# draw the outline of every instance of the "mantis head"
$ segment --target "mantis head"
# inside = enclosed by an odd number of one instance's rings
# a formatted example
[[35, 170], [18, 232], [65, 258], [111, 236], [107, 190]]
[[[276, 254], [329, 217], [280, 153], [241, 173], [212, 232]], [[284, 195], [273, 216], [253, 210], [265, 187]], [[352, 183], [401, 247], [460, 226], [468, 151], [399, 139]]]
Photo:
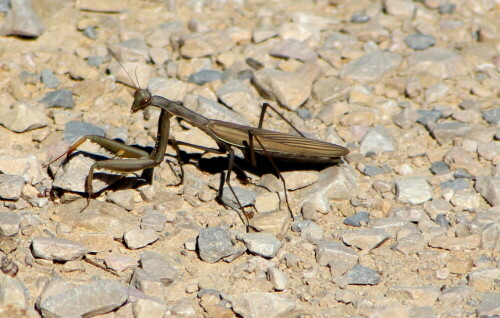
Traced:
[[144, 109], [151, 104], [152, 98], [151, 93], [144, 89], [137, 89], [134, 94], [134, 100], [131, 109], [132, 113], [134, 113], [140, 110]]

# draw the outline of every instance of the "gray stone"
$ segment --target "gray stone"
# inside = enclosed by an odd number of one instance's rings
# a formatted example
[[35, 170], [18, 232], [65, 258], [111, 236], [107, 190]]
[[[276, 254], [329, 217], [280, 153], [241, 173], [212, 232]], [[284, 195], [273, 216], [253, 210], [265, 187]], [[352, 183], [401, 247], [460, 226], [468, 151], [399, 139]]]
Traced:
[[0, 123], [8, 129], [12, 131], [20, 133], [44, 127], [48, 125], [48, 119], [44, 112], [39, 107], [29, 104], [23, 102], [19, 102], [14, 105], [10, 110], [3, 114], [0, 119]]
[[[253, 205], [255, 204], [255, 200], [257, 196], [256, 192], [237, 187], [233, 187], [235, 193], [242, 207]], [[224, 187], [223, 190], [222, 200], [223, 204], [232, 208], [237, 209], [241, 208], [233, 194], [229, 188], [230, 187]]]
[[136, 61], [144, 62], [149, 61], [149, 57], [148, 48], [144, 40], [141, 38], [135, 37], [137, 38], [131, 38], [124, 41], [118, 44], [110, 46], [110, 50], [114, 52], [115, 56], [119, 56], [121, 62], [138, 62]]
[[131, 269], [135, 269], [138, 265], [137, 259], [124, 255], [116, 254], [112, 253], [108, 255], [105, 257], [104, 262], [107, 268], [111, 269], [117, 272], [122, 272]]
[[360, 58], [349, 63], [345, 66], [341, 74], [341, 77], [364, 82], [373, 82], [378, 80], [386, 74], [399, 68], [403, 60], [401, 56], [398, 54], [387, 52], [373, 52], [365, 55]]
[[446, 189], [448, 188], [453, 190], [454, 191], [458, 191], [471, 188], [470, 187], [470, 184], [468, 180], [464, 179], [453, 179], [441, 183], [440, 186], [442, 189]]
[[447, 219], [445, 214], [438, 214], [435, 219], [435, 222], [442, 227], [450, 227], [450, 223]]
[[[54, 177], [53, 188], [57, 188], [70, 191], [83, 193], [87, 192], [86, 186], [86, 182], [89, 170], [95, 161], [81, 153], [80, 152], [77, 156], [72, 156], [70, 160], [58, 168]], [[93, 192], [96, 193], [105, 188], [114, 182], [121, 178], [122, 176], [96, 172], [92, 181]]]
[[225, 83], [217, 89], [216, 93], [218, 98], [226, 105], [236, 111], [240, 114], [247, 116], [249, 118], [257, 118], [261, 111], [261, 107], [259, 105], [257, 100], [252, 92], [251, 88], [243, 82], [239, 80], [232, 80]]
[[84, 122], [78, 121], [71, 121], [65, 124], [65, 130], [64, 141], [68, 143], [73, 143], [77, 139], [83, 136], [88, 135], [92, 135], [105, 136], [104, 130], [92, 124]]
[[351, 17], [351, 22], [354, 23], [361, 24], [370, 21], [371, 17], [364, 12], [355, 12]]
[[58, 87], [60, 83], [58, 79], [51, 70], [47, 69], [44, 69], [41, 74], [41, 80], [45, 87], [50, 88], [56, 88]]
[[425, 202], [431, 199], [433, 194], [432, 187], [428, 183], [426, 179], [422, 177], [406, 177], [408, 178], [403, 178], [396, 181], [396, 194], [398, 201], [405, 203], [414, 204], [420, 204]]
[[165, 286], [169, 286], [176, 280], [179, 275], [179, 271], [171, 262], [166, 260], [159, 254], [152, 252], [143, 252], [140, 257], [140, 265], [143, 270], [149, 275], [162, 282]]
[[13, 212], [0, 212], [0, 236], [4, 236], [4, 237], [16, 235], [19, 231], [20, 230], [21, 218], [20, 214]]
[[251, 292], [235, 296], [232, 302], [234, 312], [235, 312], [243, 317], [252, 318], [272, 318], [289, 317], [297, 306], [296, 302], [285, 297], [274, 293], [256, 292]]
[[312, 185], [303, 189], [296, 190], [298, 198], [302, 200], [303, 203], [309, 203], [318, 211], [324, 213], [330, 209], [330, 200], [346, 200], [351, 199], [354, 190], [357, 186], [356, 177], [352, 169], [348, 167], [343, 167], [333, 166], [335, 167], [330, 167], [320, 172], [318, 181]]
[[452, 14], [455, 10], [456, 9], [456, 5], [454, 3], [450, 3], [448, 2], [440, 5], [438, 9], [439, 13], [444, 15], [445, 14]]
[[312, 81], [300, 74], [285, 72], [273, 69], [266, 68], [255, 72], [252, 81], [255, 86], [268, 95], [277, 99], [280, 104], [292, 110], [296, 110], [300, 106], [305, 103], [310, 96], [312, 88]]
[[258, 25], [253, 31], [253, 33], [252, 38], [254, 43], [259, 43], [264, 41], [270, 38], [274, 37], [278, 35], [278, 31], [275, 26], [265, 25]]
[[216, 54], [227, 51], [233, 46], [233, 44], [226, 31], [214, 30], [213, 31], [201, 32], [195, 32], [183, 35], [181, 40], [183, 44], [181, 50], [182, 55], [187, 58], [198, 58], [215, 55]]
[[483, 111], [483, 117], [487, 122], [491, 124], [498, 125], [500, 122], [500, 107], [496, 107], [491, 109]]
[[221, 80], [222, 74], [220, 71], [216, 70], [202, 70], [197, 72], [190, 75], [188, 79], [188, 82], [194, 83], [198, 85], [203, 85], [214, 81]]
[[198, 251], [200, 258], [204, 261], [210, 263], [214, 263], [225, 257], [226, 257], [234, 253], [234, 248], [232, 243], [231, 238], [227, 231], [221, 228], [213, 227], [215, 228], [206, 228], [201, 230], [199, 235], [197, 239], [197, 243]]
[[391, 152], [396, 149], [396, 145], [393, 138], [390, 134], [385, 128], [381, 126], [377, 126], [377, 127], [369, 129], [363, 138], [360, 143], [360, 152], [365, 155], [369, 152], [374, 152], [379, 154], [385, 152]]
[[60, 89], [46, 94], [40, 101], [42, 103], [46, 105], [46, 107], [54, 107], [73, 108], [75, 105], [73, 98], [73, 94], [70, 90], [66, 89]]
[[318, 242], [316, 249], [316, 260], [320, 265], [325, 266], [329, 264], [333, 260], [340, 258], [344, 259], [352, 263], [357, 263], [358, 257], [356, 253], [351, 249], [338, 242], [334, 241], [325, 240], [325, 241]]
[[301, 237], [305, 239], [307, 241], [314, 244], [324, 239], [324, 232], [322, 228], [316, 223], [312, 221], [308, 221], [306, 226], [305, 227], [301, 229]]
[[395, 249], [405, 255], [415, 254], [422, 251], [427, 247], [427, 243], [423, 234], [418, 233], [414, 233], [409, 235], [402, 238], [398, 238], [397, 242], [395, 246]]
[[369, 165], [364, 167], [363, 171], [363, 175], [364, 174], [368, 176], [373, 176], [385, 174], [390, 172], [393, 170], [386, 164], [385, 164], [381, 167]]
[[426, 125], [434, 123], [440, 118], [444, 115], [443, 114], [442, 111], [436, 110], [420, 110], [421, 109], [417, 110], [417, 112], [420, 116], [417, 121], [423, 125]]
[[415, 50], [425, 50], [435, 45], [436, 41], [436, 39], [431, 35], [424, 34], [418, 33], [412, 33], [405, 38], [405, 42], [407, 46]]
[[14, 156], [6, 155], [0, 155], [0, 171], [7, 175], [13, 175], [22, 176], [26, 182], [35, 185], [39, 183], [44, 179], [47, 178], [46, 172], [42, 168], [42, 166], [35, 155], [30, 155], [23, 157]]
[[347, 225], [358, 227], [368, 224], [370, 221], [370, 216], [368, 212], [359, 212], [354, 215], [351, 216], [344, 219], [343, 223]]
[[428, 127], [431, 132], [433, 136], [438, 142], [441, 145], [443, 145], [451, 143], [455, 137], [463, 137], [474, 128], [472, 126], [464, 123], [454, 122], [445, 122], [443, 123], [433, 124], [429, 124]]
[[241, 235], [240, 238], [245, 244], [248, 249], [251, 253], [259, 255], [266, 258], [270, 258], [274, 257], [282, 245], [282, 244], [273, 234], [269, 233], [247, 233]]
[[299, 60], [304, 62], [311, 61], [317, 59], [317, 54], [303, 42], [293, 39], [288, 39], [278, 43], [270, 49], [269, 54], [272, 56], [284, 58], [291, 58]]
[[284, 272], [274, 267], [269, 267], [267, 270], [267, 275], [268, 279], [272, 284], [274, 289], [278, 291], [282, 291], [287, 289], [288, 285], [288, 281], [287, 277]]
[[122, 207], [129, 211], [133, 210], [135, 205], [134, 197], [135, 191], [133, 190], [125, 190], [121, 191], [117, 191], [109, 193], [106, 199], [107, 201]]
[[[347, 98], [351, 88], [344, 80], [339, 79], [335, 77], [325, 77], [327, 78], [322, 78], [315, 82], [313, 88], [313, 96], [321, 102], [325, 104], [329, 102], [340, 100]], [[318, 116], [321, 119], [325, 115], [321, 116], [321, 110]], [[322, 111], [327, 110], [326, 106]]]
[[394, 116], [393, 119], [394, 123], [400, 127], [405, 129], [409, 128], [415, 124], [420, 117], [420, 115], [417, 110], [407, 108], [402, 111]]
[[182, 101], [188, 92], [189, 84], [174, 78], [153, 77], [149, 82], [148, 89], [152, 95], [161, 96], [175, 102]]
[[493, 206], [500, 205], [500, 177], [479, 177], [476, 181], [475, 187], [478, 192]]
[[[145, 62], [122, 62], [121, 65], [116, 62], [111, 62], [108, 67], [109, 72], [115, 77], [115, 80], [131, 87], [148, 87], [151, 77], [153, 73], [153, 69], [150, 65]], [[134, 79], [133, 81], [128, 74], [134, 74]], [[134, 82], [137, 81], [137, 83]]]
[[404, 300], [420, 306], [433, 306], [437, 299], [440, 294], [439, 287], [429, 286], [418, 286], [414, 287], [398, 286], [392, 286], [387, 290], [386, 295], [388, 297], [400, 300]]
[[156, 211], [152, 211], [150, 210], [145, 212], [141, 219], [141, 226], [140, 224], [141, 229], [145, 229], [154, 230], [158, 232], [159, 232], [163, 231], [167, 222], [167, 217], [162, 213]]
[[387, 218], [376, 219], [373, 223], [372, 227], [375, 229], [382, 229], [386, 231], [391, 237], [395, 237], [397, 233], [401, 230], [405, 228], [412, 229], [417, 229], [416, 225], [406, 220], [398, 218], [391, 217], [387, 217]]
[[7, 200], [17, 200], [20, 198], [25, 182], [24, 178], [22, 176], [6, 174], [0, 174], [0, 199]]
[[450, 171], [449, 167], [445, 162], [441, 161], [437, 161], [432, 163], [430, 169], [432, 173], [436, 175], [440, 175], [446, 173]]
[[455, 287], [450, 287], [444, 290], [442, 294], [438, 297], [438, 300], [444, 304], [448, 305], [461, 303], [467, 300], [472, 293], [473, 291], [471, 287], [467, 286], [453, 286]]
[[94, 316], [104, 314], [112, 311], [124, 304], [128, 297], [127, 287], [115, 281], [107, 280], [101, 280], [88, 284], [80, 285], [61, 293], [50, 296], [43, 300], [40, 304], [40, 308], [41, 312], [44, 317], [65, 317]]
[[[130, 281], [130, 285], [136, 288], [141, 292], [136, 298], [144, 298], [144, 295], [153, 298], [159, 299], [163, 299], [166, 295], [165, 296], [166, 287], [164, 283], [157, 278], [150, 274], [146, 272], [141, 268], [135, 268], [134, 272]], [[129, 301], [134, 301], [134, 299], [129, 297]]]
[[353, 231], [349, 232], [346, 232], [341, 235], [343, 242], [348, 245], [354, 246], [362, 250], [367, 252], [379, 246], [386, 240], [390, 237], [384, 230], [380, 229], [361, 229]]
[[97, 38], [97, 32], [95, 27], [90, 25], [86, 27], [85, 27], [83, 31], [83, 34], [88, 38], [94, 40]]
[[31, 246], [32, 252], [35, 257], [49, 260], [62, 261], [68, 261], [75, 260], [80, 258], [88, 252], [87, 248], [80, 243], [65, 239], [60, 238], [38, 237], [34, 237]]
[[357, 264], [353, 266], [349, 272], [345, 275], [348, 281], [348, 285], [377, 285], [380, 283], [381, 277], [377, 272], [369, 268]]
[[164, 317], [167, 310], [167, 306], [155, 300], [142, 298], [143, 299], [139, 299], [132, 304], [133, 313], [135, 318], [156, 318], [156, 317], [160, 318]]
[[[2, 315], [6, 317], [9, 316], [9, 312], [15, 313], [20, 312], [24, 312], [25, 315], [28, 308], [30, 295], [28, 290], [20, 280], [16, 278], [13, 278], [7, 275], [0, 274], [0, 293], [1, 297], [0, 304], [3, 309]], [[19, 314], [20, 317], [24, 314]]]
[[12, 35], [24, 37], [37, 37], [43, 34], [45, 29], [40, 18], [32, 8], [31, 1], [27, 0], [11, 0], [11, 9], [8, 13], [0, 30], [1, 34], [7, 36]]
[[444, 249], [454, 251], [458, 251], [466, 249], [473, 250], [479, 247], [481, 239], [478, 233], [462, 237], [455, 237], [439, 236], [431, 239], [428, 244], [432, 247]]
[[301, 108], [297, 110], [297, 114], [301, 119], [305, 120], [309, 120], [313, 118], [313, 113], [309, 110], [302, 108]]
[[137, 249], [142, 248], [148, 245], [153, 243], [159, 239], [159, 236], [157, 232], [153, 230], [135, 229], [125, 232], [124, 237], [124, 241], [127, 247], [131, 249]]
[[411, 74], [426, 73], [443, 79], [457, 76], [464, 75], [468, 72], [468, 68], [461, 55], [455, 51], [448, 50], [441, 47], [435, 47], [422, 51], [417, 51], [409, 55], [408, 60], [409, 71]]
[[492, 292], [494, 293], [484, 293], [479, 304], [476, 309], [476, 314], [480, 317], [496, 317], [500, 315], [500, 294]]
[[120, 240], [124, 237], [124, 232], [138, 228], [139, 224], [137, 218], [122, 208], [110, 203], [91, 200], [89, 206], [84, 209], [87, 204], [87, 200], [83, 199], [62, 205], [55, 210], [58, 217], [63, 224], [90, 232], [107, 233], [113, 236], [115, 240]]

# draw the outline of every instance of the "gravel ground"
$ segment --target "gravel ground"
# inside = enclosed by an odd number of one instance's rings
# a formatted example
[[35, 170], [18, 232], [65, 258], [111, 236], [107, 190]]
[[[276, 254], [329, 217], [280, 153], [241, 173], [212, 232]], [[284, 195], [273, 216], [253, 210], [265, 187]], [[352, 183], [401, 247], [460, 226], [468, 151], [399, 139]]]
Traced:
[[[492, 0], [278, 1], [239, 0], [141, 1], [91, 0], [0, 0], [0, 40], [0, 203], [0, 317], [490, 317], [499, 316], [500, 142], [498, 97], [500, 92], [500, 2]], [[155, 143], [159, 109], [130, 113], [136, 85], [208, 117], [257, 127], [262, 103], [268, 101], [308, 137], [344, 146], [351, 151], [343, 160], [326, 166], [278, 163], [285, 179], [291, 211], [286, 207], [284, 186], [273, 173], [267, 158], [260, 158], [258, 170], [246, 164], [240, 151], [231, 181], [251, 225], [247, 231], [237, 204], [226, 185], [221, 203], [216, 198], [223, 171], [228, 167], [227, 157], [181, 146], [184, 178], [180, 185], [178, 160], [170, 146], [160, 167], [126, 175], [96, 170], [92, 187], [99, 195], [86, 206], [85, 180], [93, 163], [111, 155], [88, 140], [73, 153], [50, 164], [81, 137], [90, 134], [120, 140], [150, 152]], [[171, 119], [170, 135], [181, 141], [217, 149], [216, 143], [186, 120]], [[264, 121], [264, 128], [293, 133], [292, 128], [273, 112]]]

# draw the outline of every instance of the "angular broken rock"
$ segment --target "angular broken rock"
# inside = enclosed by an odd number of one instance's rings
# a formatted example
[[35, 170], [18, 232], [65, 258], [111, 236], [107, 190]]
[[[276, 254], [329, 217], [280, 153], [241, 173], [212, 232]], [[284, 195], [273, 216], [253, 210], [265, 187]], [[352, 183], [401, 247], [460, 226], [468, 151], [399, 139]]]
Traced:
[[87, 248], [81, 244], [77, 242], [72, 241], [65, 239], [58, 238], [40, 237], [34, 237], [31, 246], [33, 255], [36, 257], [45, 259], [49, 260], [62, 261], [66, 261], [75, 260], [80, 258], [88, 252]]
[[89, 317], [104, 314], [114, 310], [121, 306], [128, 299], [127, 287], [115, 281], [109, 280], [100, 280], [89, 284], [78, 286], [60, 293], [48, 297], [42, 301], [39, 306], [44, 317], [79, 317], [84, 316]]
[[283, 296], [278, 295], [274, 293], [256, 292], [249, 292], [251, 293], [242, 294], [234, 298], [233, 303], [233, 309], [235, 312], [243, 317], [252, 318], [273, 318], [286, 317], [290, 315], [297, 305], [295, 302]]

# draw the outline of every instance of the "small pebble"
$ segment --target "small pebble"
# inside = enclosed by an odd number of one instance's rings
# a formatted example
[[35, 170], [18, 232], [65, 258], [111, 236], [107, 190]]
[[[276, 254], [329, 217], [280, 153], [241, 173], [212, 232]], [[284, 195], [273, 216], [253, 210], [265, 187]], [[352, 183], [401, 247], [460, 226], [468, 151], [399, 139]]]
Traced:
[[434, 37], [431, 35], [424, 34], [418, 33], [415, 33], [411, 34], [405, 38], [405, 42], [408, 46], [409, 47], [415, 50], [425, 50], [435, 45], [436, 41]]
[[370, 216], [368, 212], [359, 212], [354, 215], [346, 218], [344, 219], [343, 223], [347, 225], [358, 227], [368, 224], [370, 221]]
[[381, 280], [381, 276], [375, 271], [371, 269], [357, 264], [353, 266], [353, 267], [346, 275], [347, 280], [349, 285], [378, 285]]
[[262, 256], [266, 258], [271, 258], [275, 256], [282, 244], [273, 234], [267, 233], [247, 233], [242, 235], [241, 234], [241, 239], [245, 244], [249, 251], [250, 252]]
[[194, 83], [198, 85], [204, 85], [204, 84], [219, 80], [221, 79], [222, 75], [223, 74], [219, 71], [213, 70], [202, 70], [198, 72], [190, 75], [188, 79], [189, 82]]
[[34, 257], [41, 258], [49, 260], [62, 261], [66, 261], [75, 260], [80, 258], [87, 253], [87, 248], [79, 243], [64, 239], [59, 238], [39, 237], [35, 237], [32, 242], [31, 247]]
[[220, 228], [206, 228], [201, 230], [199, 235], [197, 239], [197, 243], [198, 251], [200, 258], [204, 261], [210, 263], [214, 263], [225, 257], [226, 257], [234, 253], [234, 248], [232, 243], [231, 238], [228, 233], [224, 229]]
[[124, 241], [127, 247], [131, 249], [137, 249], [142, 248], [148, 245], [153, 243], [159, 239], [159, 237], [156, 231], [152, 230], [135, 229], [129, 231], [124, 234]]
[[54, 107], [73, 108], [75, 105], [73, 98], [73, 94], [70, 90], [64, 89], [60, 89], [46, 94], [40, 101], [42, 103], [46, 105], [46, 107]]

